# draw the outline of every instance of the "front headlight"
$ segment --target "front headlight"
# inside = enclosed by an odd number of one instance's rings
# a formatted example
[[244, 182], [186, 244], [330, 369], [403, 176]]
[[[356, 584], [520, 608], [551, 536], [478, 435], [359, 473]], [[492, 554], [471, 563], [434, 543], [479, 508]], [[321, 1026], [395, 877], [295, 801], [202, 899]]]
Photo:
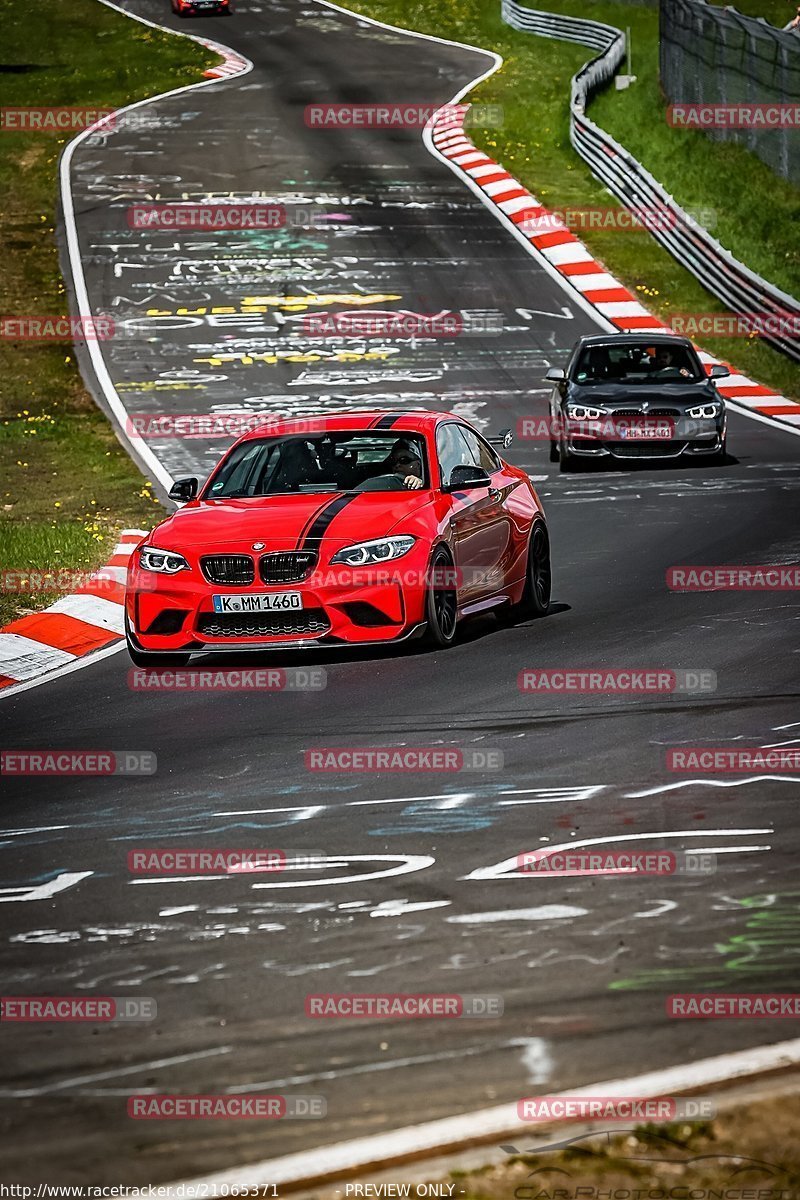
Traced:
[[376, 563], [380, 563], [399, 558], [408, 553], [412, 548], [416, 540], [413, 536], [399, 536], [362, 542], [344, 548], [336, 553], [331, 560], [332, 564], [340, 563], [352, 566], [360, 566]]
[[594, 421], [599, 420], [607, 414], [601, 409], [571, 402], [566, 405], [567, 416], [571, 419], [582, 421]]
[[718, 402], [714, 401], [685, 410], [688, 417], [696, 419], [711, 419], [716, 417], [722, 412], [722, 404]]
[[139, 552], [139, 564], [143, 570], [171, 575], [176, 574], [182, 570], [189, 570], [189, 565], [183, 556], [177, 553], [158, 549], [151, 546], [144, 546]]

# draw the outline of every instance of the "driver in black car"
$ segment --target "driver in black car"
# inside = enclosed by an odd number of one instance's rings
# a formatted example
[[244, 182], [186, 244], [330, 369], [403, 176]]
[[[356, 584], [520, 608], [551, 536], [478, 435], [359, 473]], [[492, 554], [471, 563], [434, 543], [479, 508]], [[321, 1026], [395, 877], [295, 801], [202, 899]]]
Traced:
[[656, 350], [653, 365], [652, 372], [655, 377], [668, 381], [677, 377], [691, 378], [691, 372], [687, 369], [685, 353], [676, 352], [673, 348], [665, 345], [659, 345]]

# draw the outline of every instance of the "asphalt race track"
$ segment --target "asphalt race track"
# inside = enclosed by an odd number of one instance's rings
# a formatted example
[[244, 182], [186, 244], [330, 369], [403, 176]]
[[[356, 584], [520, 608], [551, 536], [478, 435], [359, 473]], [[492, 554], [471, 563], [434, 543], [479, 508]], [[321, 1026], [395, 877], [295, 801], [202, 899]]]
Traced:
[[[798, 729], [797, 656], [787, 637], [799, 614], [796, 592], [672, 593], [664, 575], [673, 564], [797, 563], [800, 441], [794, 433], [732, 412], [727, 465], [557, 473], [543, 441], [517, 439], [507, 456], [531, 472], [550, 518], [555, 602], [547, 619], [509, 627], [490, 617], [464, 625], [453, 649], [270, 657], [267, 665], [324, 666], [328, 687], [311, 692], [173, 693], [131, 690], [124, 651], [2, 702], [5, 746], [154, 751], [159, 770], [146, 777], [8, 779], [3, 808], [2, 970], [6, 994], [153, 996], [158, 1019], [106, 1027], [22, 1024], [5, 1044], [0, 1166], [9, 1180], [145, 1184], [167, 1181], [486, 1106], [791, 1037], [789, 1021], [673, 1021], [664, 1010], [672, 991], [788, 991], [797, 986], [797, 777], [677, 776], [664, 765], [669, 746], [790, 745]], [[92, 303], [125, 331], [104, 348], [110, 374], [130, 413], [309, 412], [347, 407], [434, 407], [462, 414], [490, 433], [547, 411], [543, 374], [593, 321], [424, 146], [418, 132], [308, 129], [303, 107], [325, 101], [444, 101], [490, 65], [485, 55], [396, 34], [312, 3], [241, 1], [233, 19], [177, 20], [164, 0], [135, 0], [131, 12], [222, 41], [254, 62], [251, 74], [146, 106], [154, 122], [84, 142], [72, 169], [78, 230]], [[540, 879], [487, 870], [527, 850], [588, 839], [636, 837], [645, 846], [717, 852], [716, 875]], [[308, 312], [355, 311], [370, 296], [368, 307], [472, 313], [470, 336], [413, 343], [367, 341], [348, 359], [308, 354], [301, 321]], [[125, 1100], [139, 1092], [279, 1093], [325, 1096], [325, 1120], [168, 1123], [128, 1119]], [[330, 857], [319, 870], [270, 877], [134, 877], [125, 857], [136, 846], [285, 847]], [[621, 698], [521, 693], [516, 682], [523, 668], [600, 666], [713, 670], [716, 692]], [[503, 1017], [434, 1021], [309, 1020], [303, 1009], [308, 992], [499, 994]], [[235, 196], [283, 202], [291, 221], [278, 231], [176, 235], [128, 227], [132, 203]], [[320, 746], [439, 747], [502, 752], [503, 768], [439, 774], [319, 773], [305, 769], [304, 750]], [[206, 473], [227, 442], [167, 437], [151, 446], [171, 474]], [[303, 227], [291, 215], [314, 205], [324, 218]], [[484, 331], [488, 314], [502, 314], [503, 332]]]

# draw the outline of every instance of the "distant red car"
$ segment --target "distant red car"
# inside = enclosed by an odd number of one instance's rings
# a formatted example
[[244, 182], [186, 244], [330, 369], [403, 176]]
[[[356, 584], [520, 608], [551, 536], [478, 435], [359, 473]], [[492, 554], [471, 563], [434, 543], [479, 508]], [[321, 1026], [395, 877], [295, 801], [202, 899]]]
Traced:
[[203, 15], [213, 13], [229, 15], [233, 12], [233, 0], [170, 0], [173, 13], [182, 17]]
[[[550, 603], [549, 535], [541, 504], [526, 472], [503, 461], [489, 442], [467, 423], [452, 415], [418, 411], [348, 413], [273, 422], [245, 434], [228, 451], [199, 492], [197, 478], [176, 480], [169, 495], [184, 504], [140, 542], [129, 563], [125, 606], [127, 643], [136, 665], [179, 664], [195, 653], [391, 643], [424, 634], [433, 646], [446, 647], [454, 640], [458, 619], [502, 604], [519, 616], [543, 616]], [[506, 447], [512, 435], [506, 430], [494, 442]]]

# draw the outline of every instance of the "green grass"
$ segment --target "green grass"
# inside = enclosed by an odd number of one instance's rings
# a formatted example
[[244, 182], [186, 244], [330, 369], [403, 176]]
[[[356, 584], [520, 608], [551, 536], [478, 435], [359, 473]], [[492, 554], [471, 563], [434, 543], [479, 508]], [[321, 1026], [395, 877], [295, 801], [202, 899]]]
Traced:
[[[121, 527], [150, 527], [161, 513], [150, 487], [118, 442], [110, 425], [84, 389], [71, 348], [66, 344], [0, 341], [0, 568], [46, 571], [61, 568], [83, 569], [103, 563]], [[47, 6], [0, 0], [0, 26], [3, 32], [2, 106], [114, 107], [199, 80], [216, 58], [192, 41], [160, 33], [120, 15], [93, 0], [59, 0]], [[59, 271], [54, 229], [57, 194], [57, 159], [66, 139], [58, 134], [0, 131], [0, 288], [3, 315], [51, 315], [67, 313], [64, 285]], [[54, 600], [53, 592], [36, 592], [23, 596], [0, 593], [0, 625]]]
[[[592, 105], [590, 115], [641, 160], [682, 205], [716, 210], [716, 236], [736, 257], [791, 294], [796, 291], [800, 272], [800, 194], [740, 147], [711, 142], [701, 134], [669, 128], [657, 81], [658, 11], [620, 3], [567, 0], [548, 0], [545, 9], [596, 19], [622, 27], [631, 25], [636, 83], [626, 92], [607, 91]], [[504, 66], [469, 95], [470, 101], [503, 105], [504, 123], [501, 129], [470, 127], [470, 134], [477, 145], [504, 165], [550, 208], [582, 210], [618, 206], [569, 144], [568, 100], [571, 75], [592, 55], [587, 48], [518, 32], [501, 23], [499, 0], [350, 0], [347, 7], [390, 23], [492, 49], [504, 56]], [[672, 314], [728, 311], [644, 231], [576, 230], [595, 256], [665, 321]], [[794, 398], [800, 398], [800, 373], [794, 364], [756, 339], [703, 337], [703, 347], [734, 364], [739, 370]]]
[[[797, 5], [795, 0], [738, 0], [733, 6], [736, 10], [744, 15], [755, 18], [762, 17], [769, 23], [781, 30], [794, 17]], [[719, 7], [726, 7], [723, 0], [710, 0]]]

